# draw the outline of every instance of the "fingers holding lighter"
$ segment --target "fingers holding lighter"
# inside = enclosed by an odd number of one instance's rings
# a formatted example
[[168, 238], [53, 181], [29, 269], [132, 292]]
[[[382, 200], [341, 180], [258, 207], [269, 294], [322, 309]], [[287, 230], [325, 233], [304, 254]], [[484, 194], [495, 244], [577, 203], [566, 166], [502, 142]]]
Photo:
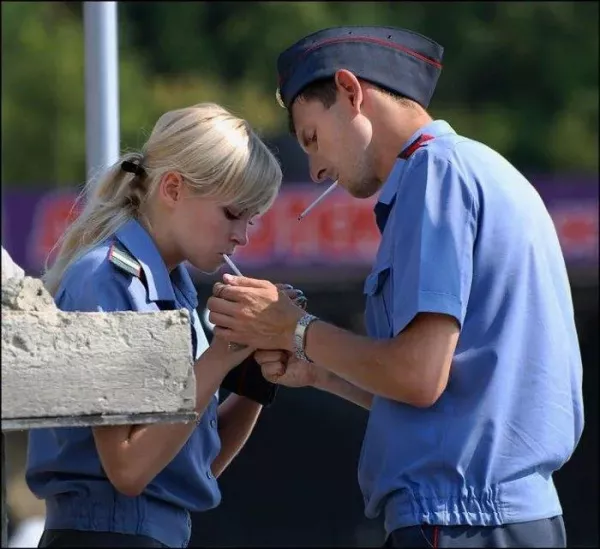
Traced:
[[306, 310], [308, 300], [302, 291], [293, 287], [292, 285], [288, 284], [281, 284], [279, 283], [275, 286], [280, 290], [299, 306]]
[[[290, 307], [291, 302], [304, 311], [307, 307], [308, 301], [303, 291], [295, 288], [290, 284], [273, 284], [264, 280], [262, 285], [254, 285], [255, 281], [251, 279], [243, 279], [249, 282], [250, 286], [241, 287], [235, 284], [216, 282], [213, 287], [213, 296], [208, 300], [209, 320], [214, 326], [213, 333], [219, 337], [225, 336], [229, 341], [228, 349], [233, 352], [242, 349], [248, 344], [255, 348], [266, 348], [273, 349], [278, 348], [274, 341], [281, 338], [289, 344], [287, 333], [293, 331], [296, 321], [289, 322], [280, 316], [297, 316]], [[268, 307], [269, 309], [269, 318], [264, 318], [265, 324], [259, 321], [257, 316]], [[265, 302], [261, 304], [260, 294], [264, 297], [271, 295]], [[281, 299], [282, 294], [290, 300]], [[276, 308], [269, 307], [268, 302]], [[269, 342], [265, 344], [265, 336]], [[252, 336], [259, 335], [259, 339]], [[287, 315], [283, 312], [288, 309]]]
[[[306, 310], [308, 301], [303, 291], [296, 288], [289, 284], [278, 283], [274, 285], [297, 305]], [[227, 299], [227, 297], [223, 295], [223, 293], [227, 287], [227, 284], [217, 281], [213, 286], [213, 296], [219, 298]]]

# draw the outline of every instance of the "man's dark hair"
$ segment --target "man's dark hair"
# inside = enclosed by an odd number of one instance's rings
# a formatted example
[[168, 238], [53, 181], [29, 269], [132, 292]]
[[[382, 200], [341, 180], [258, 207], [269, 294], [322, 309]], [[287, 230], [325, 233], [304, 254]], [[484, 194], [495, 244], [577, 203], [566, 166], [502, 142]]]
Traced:
[[[327, 110], [337, 101], [337, 89], [334, 76], [322, 79], [319, 79], [312, 82], [300, 91], [295, 100], [301, 99], [305, 101], [319, 100]], [[380, 91], [408, 107], [413, 107], [417, 104], [412, 100], [400, 94], [390, 91], [375, 84], [370, 83]], [[292, 116], [291, 107], [287, 109], [288, 113], [288, 130], [294, 137], [296, 133]]]

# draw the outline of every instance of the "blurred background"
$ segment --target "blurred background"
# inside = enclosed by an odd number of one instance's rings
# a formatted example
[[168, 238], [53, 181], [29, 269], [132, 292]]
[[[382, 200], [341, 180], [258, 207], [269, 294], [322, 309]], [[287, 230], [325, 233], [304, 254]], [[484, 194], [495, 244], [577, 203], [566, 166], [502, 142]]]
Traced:
[[[405, 27], [431, 37], [445, 47], [444, 69], [430, 109], [433, 117], [447, 120], [457, 132], [486, 143], [507, 157], [537, 187], [554, 219], [569, 269], [584, 365], [585, 432], [574, 457], [555, 477], [563, 507], [570, 547], [598, 546], [598, 2], [177, 2], [118, 2], [121, 150], [139, 149], [158, 117], [167, 110], [206, 101], [217, 102], [249, 120], [271, 146], [283, 165], [285, 182], [274, 208], [253, 228], [251, 243], [234, 258], [244, 274], [297, 284], [308, 295], [312, 312], [338, 325], [363, 332], [363, 282], [379, 242], [369, 201], [352, 200], [338, 190], [299, 224], [295, 216], [319, 193], [310, 184], [306, 159], [294, 139], [287, 134], [285, 113], [275, 101], [277, 54], [301, 36], [329, 26], [374, 24]], [[356, 470], [367, 413], [332, 396], [309, 389], [281, 390], [273, 407], [265, 410], [249, 443], [221, 479], [223, 502], [219, 509], [194, 517], [192, 546], [376, 546], [383, 542], [382, 524], [364, 518]], [[40, 276], [46, 256], [66, 223], [73, 200], [85, 180], [84, 34], [81, 2], [2, 2], [2, 158], [2, 244], [29, 275]], [[8, 433], [8, 494], [14, 547], [24, 543], [27, 528], [43, 521], [43, 504], [32, 497], [23, 482], [26, 433]], [[194, 272], [202, 303], [215, 279]]]

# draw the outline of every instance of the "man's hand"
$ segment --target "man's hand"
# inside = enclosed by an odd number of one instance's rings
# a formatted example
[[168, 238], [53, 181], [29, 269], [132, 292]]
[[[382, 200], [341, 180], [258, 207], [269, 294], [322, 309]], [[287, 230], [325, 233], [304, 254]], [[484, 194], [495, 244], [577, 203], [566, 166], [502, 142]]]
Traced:
[[254, 353], [255, 360], [260, 364], [262, 373], [266, 380], [272, 383], [294, 388], [310, 386], [316, 386], [320, 375], [326, 373], [314, 364], [298, 359], [289, 352], [278, 350], [259, 350]]
[[207, 307], [210, 311], [209, 320], [215, 325], [214, 332], [215, 337], [231, 342], [247, 345], [256, 349], [275, 350], [279, 349], [291, 351], [294, 349], [294, 333], [297, 322], [304, 314], [303, 308], [292, 301], [285, 291], [268, 281], [234, 276], [225, 273], [223, 277], [225, 284], [216, 283], [213, 289], [213, 296], [207, 301]]

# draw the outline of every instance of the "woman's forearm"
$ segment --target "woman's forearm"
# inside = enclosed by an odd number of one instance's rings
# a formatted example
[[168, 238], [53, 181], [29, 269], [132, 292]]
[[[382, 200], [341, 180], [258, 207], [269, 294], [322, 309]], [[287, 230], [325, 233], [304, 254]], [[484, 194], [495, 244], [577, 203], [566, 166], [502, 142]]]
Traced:
[[256, 423], [262, 409], [261, 405], [245, 397], [236, 394], [232, 394], [219, 406], [218, 425], [219, 434], [221, 441], [221, 450], [211, 466], [214, 477], [218, 477], [226, 468], [246, 443]]
[[[117, 489], [127, 495], [134, 496], [142, 492], [147, 485], [178, 453], [185, 444], [196, 427], [196, 421], [187, 423], [100, 427], [94, 429], [96, 444], [102, 464], [110, 480]], [[229, 369], [226, 364], [212, 357], [210, 353], [205, 352], [194, 365], [196, 388], [196, 403], [195, 410], [199, 415], [203, 414]]]

